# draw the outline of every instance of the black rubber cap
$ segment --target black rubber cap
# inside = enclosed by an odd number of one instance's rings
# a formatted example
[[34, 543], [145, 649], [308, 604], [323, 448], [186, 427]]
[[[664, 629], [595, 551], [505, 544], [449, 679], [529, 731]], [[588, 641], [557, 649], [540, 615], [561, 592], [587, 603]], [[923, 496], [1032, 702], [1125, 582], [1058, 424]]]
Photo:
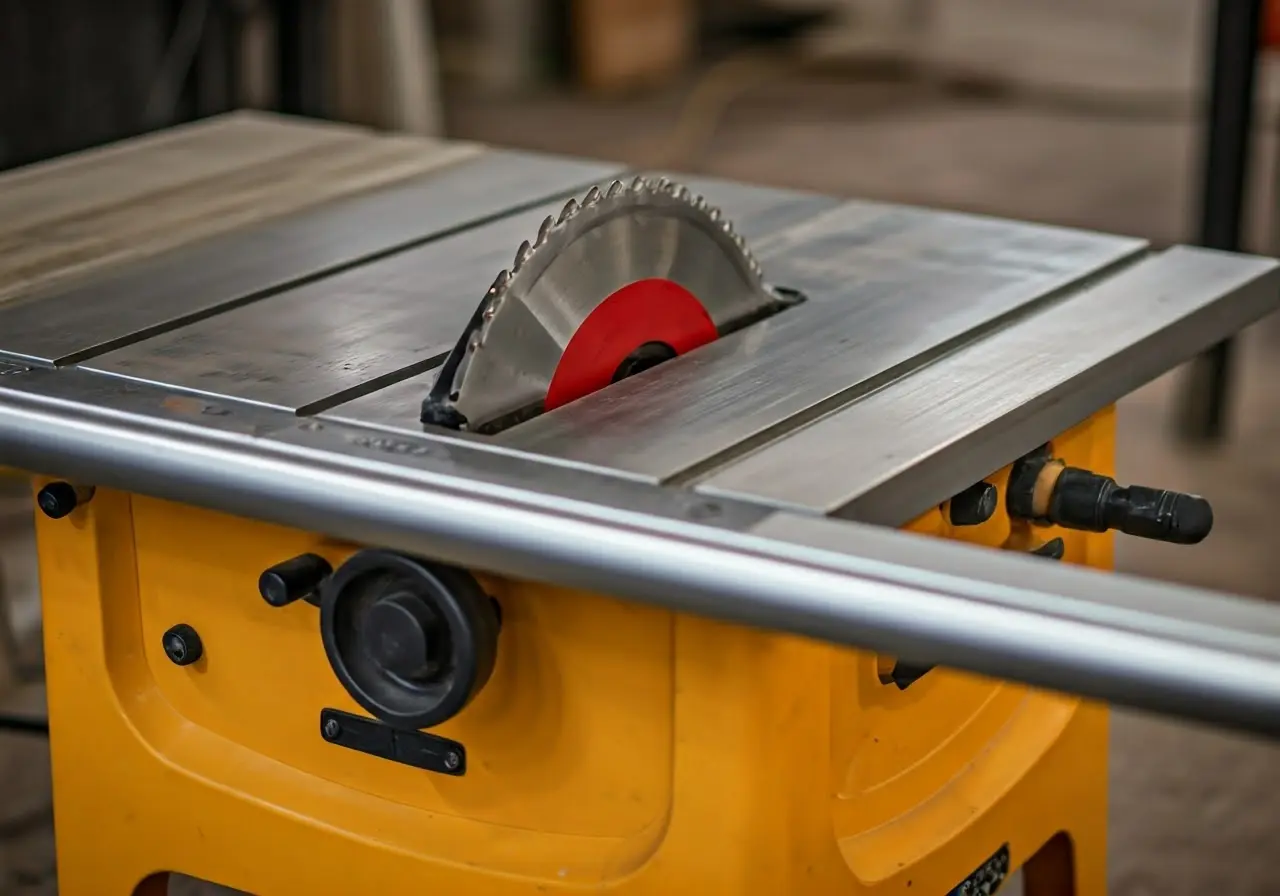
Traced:
[[203, 654], [203, 647], [201, 639], [194, 628], [186, 624], [177, 624], [164, 633], [162, 642], [166, 656], [175, 664], [181, 666], [191, 665], [199, 660]]
[[949, 521], [952, 525], [961, 526], [981, 525], [991, 519], [997, 509], [999, 493], [995, 486], [984, 481], [980, 481], [954, 496], [949, 502]]
[[1055, 537], [1029, 552], [1035, 556], [1042, 557], [1054, 560], [1062, 560], [1065, 556], [1065, 542], [1063, 538], [1059, 537]]
[[265, 570], [260, 576], [258, 582], [259, 593], [268, 604], [277, 608], [286, 606], [300, 599], [306, 599], [318, 605], [318, 591], [324, 580], [332, 574], [332, 568], [328, 561], [316, 554], [307, 553], [288, 559]]
[[42, 488], [37, 495], [37, 503], [41, 511], [48, 517], [52, 519], [61, 519], [72, 513], [79, 504], [79, 498], [75, 487], [64, 481], [50, 483]]
[[1209, 535], [1214, 525], [1214, 516], [1211, 504], [1200, 496], [1190, 494], [1180, 493], [1174, 497], [1172, 513], [1173, 519], [1170, 535], [1166, 540], [1179, 544], [1197, 544]]
[[389, 595], [378, 600], [366, 611], [361, 628], [364, 649], [381, 668], [400, 678], [411, 681], [428, 680], [438, 669], [450, 650], [442, 622], [423, 599], [410, 592], [405, 591]]

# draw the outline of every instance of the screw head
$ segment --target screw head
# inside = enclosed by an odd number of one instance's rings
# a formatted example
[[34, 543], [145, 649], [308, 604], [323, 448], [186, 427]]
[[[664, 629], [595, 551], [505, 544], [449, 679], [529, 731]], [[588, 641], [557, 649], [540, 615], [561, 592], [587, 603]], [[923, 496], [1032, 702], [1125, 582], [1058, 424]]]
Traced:
[[203, 648], [201, 640], [194, 628], [186, 624], [177, 624], [164, 633], [162, 640], [163, 648], [167, 657], [176, 665], [181, 666], [191, 665], [199, 660], [203, 654]]
[[323, 734], [326, 739], [330, 740], [334, 740], [343, 732], [340, 723], [335, 719], [331, 718], [325, 721], [323, 728]]
[[461, 756], [455, 751], [449, 751], [444, 758], [444, 764], [447, 769], [451, 770], [455, 770], [461, 765]]

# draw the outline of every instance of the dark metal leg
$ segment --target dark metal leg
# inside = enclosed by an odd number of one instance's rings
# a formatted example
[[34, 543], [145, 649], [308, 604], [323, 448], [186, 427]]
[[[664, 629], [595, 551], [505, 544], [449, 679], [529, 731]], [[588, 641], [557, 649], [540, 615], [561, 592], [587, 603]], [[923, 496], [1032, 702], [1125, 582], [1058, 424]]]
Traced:
[[282, 113], [317, 118], [327, 118], [327, 90], [325, 60], [327, 53], [329, 5], [325, 0], [276, 0], [277, 69], [279, 108]]
[[201, 118], [226, 112], [233, 108], [233, 99], [230, 91], [229, 48], [232, 37], [231, 31], [232, 15], [229, 0], [213, 0], [209, 4], [199, 50], [192, 71], [196, 109], [196, 117]]
[[[1210, 79], [1202, 161], [1199, 242], [1206, 247], [1231, 251], [1240, 251], [1253, 122], [1256, 75], [1264, 0], [1218, 0], [1210, 56]], [[1218, 441], [1224, 436], [1231, 393], [1233, 341], [1218, 344], [1193, 362], [1183, 398], [1181, 427], [1184, 437], [1199, 441]]]

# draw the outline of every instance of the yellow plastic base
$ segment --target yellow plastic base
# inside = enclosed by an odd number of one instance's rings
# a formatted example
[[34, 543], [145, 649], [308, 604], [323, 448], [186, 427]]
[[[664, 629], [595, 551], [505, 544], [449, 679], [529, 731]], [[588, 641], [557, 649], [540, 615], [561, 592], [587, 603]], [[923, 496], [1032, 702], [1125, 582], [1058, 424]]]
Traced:
[[[1027, 864], [1027, 896], [1105, 893], [1107, 713], [1103, 707], [1014, 685], [936, 669], [904, 691], [880, 681], [876, 656], [563, 589], [485, 578], [504, 611], [498, 667], [476, 702], [436, 731], [465, 743], [470, 759], [465, 778], [436, 775], [330, 745], [319, 736], [319, 713], [324, 706], [360, 713], [327, 666], [313, 606], [268, 607], [255, 591], [260, 570], [305, 550], [320, 553], [336, 565], [356, 548], [314, 535], [99, 488], [92, 501], [64, 520], [39, 520], [60, 893], [70, 896], [163, 892], [165, 871], [183, 872], [261, 896], [425, 892], [485, 896], [601, 890], [622, 894], [891, 894], [943, 896], [1006, 843], [1015, 866]], [[1054, 442], [1055, 453], [1075, 465], [1112, 473], [1113, 415], [1107, 410]], [[916, 531], [994, 547], [1022, 545], [1026, 535], [1003, 514], [973, 528], [951, 528], [935, 510], [909, 526]], [[206, 654], [194, 666], [174, 666], [161, 650], [161, 633], [178, 622], [197, 628]], [[1066, 539], [1068, 561], [1110, 567], [1111, 537], [1052, 531]], [[989, 479], [1003, 489], [1006, 470]]]

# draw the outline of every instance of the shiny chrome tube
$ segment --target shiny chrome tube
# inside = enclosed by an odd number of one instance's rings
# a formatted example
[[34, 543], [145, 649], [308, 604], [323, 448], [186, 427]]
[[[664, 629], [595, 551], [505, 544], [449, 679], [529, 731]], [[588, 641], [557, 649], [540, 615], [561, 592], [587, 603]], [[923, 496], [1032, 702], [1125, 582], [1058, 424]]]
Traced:
[[[929, 661], [1271, 736], [1280, 735], [1280, 613], [1261, 603], [971, 548], [875, 527], [699, 499], [696, 495], [569, 470], [547, 472], [548, 464], [425, 436], [393, 457], [351, 448], [370, 444], [367, 430], [284, 418], [272, 429], [222, 429], [18, 389], [0, 388], [0, 463], [431, 556], [505, 575], [598, 590], [683, 611]], [[610, 488], [648, 496], [638, 504], [611, 499]], [[534, 473], [546, 481], [529, 488]]]

